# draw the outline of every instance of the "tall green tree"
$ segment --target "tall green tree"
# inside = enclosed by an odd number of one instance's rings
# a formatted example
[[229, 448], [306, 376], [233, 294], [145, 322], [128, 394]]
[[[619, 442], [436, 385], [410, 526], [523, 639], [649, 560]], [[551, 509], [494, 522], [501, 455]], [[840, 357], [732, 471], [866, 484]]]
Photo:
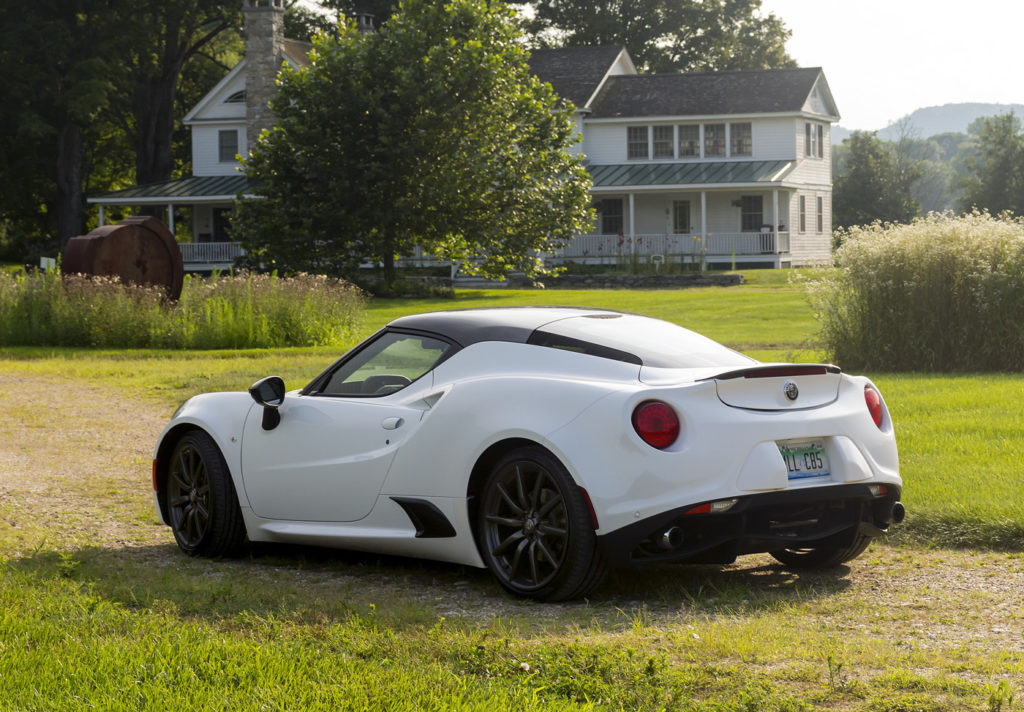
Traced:
[[135, 180], [139, 185], [170, 179], [174, 170], [173, 147], [176, 101], [181, 76], [186, 63], [206, 48], [222, 33], [241, 24], [241, 3], [237, 0], [121, 0], [118, 10], [123, 26], [131, 28], [130, 47], [121, 68], [117, 109], [124, 128], [131, 139], [135, 155]]
[[226, 29], [240, 24], [240, 2], [231, 0], [38, 0], [28, 3], [0, 3], [0, 135], [0, 219], [5, 227], [7, 246], [25, 256], [62, 247], [66, 240], [86, 229], [84, 203], [86, 190], [101, 190], [131, 182], [133, 162], [135, 183], [162, 181], [172, 176], [175, 164], [172, 151], [177, 93], [183, 67]]
[[535, 253], [561, 244], [590, 225], [589, 179], [579, 156], [569, 153], [576, 136], [569, 111], [529, 71], [513, 14], [505, 5], [484, 0], [456, 0], [443, 4], [422, 0], [408, 0], [380, 31], [361, 35], [350, 20], [341, 21], [337, 39], [322, 36], [314, 42], [309, 69], [282, 72], [279, 97], [273, 103], [278, 123], [256, 143], [246, 164], [247, 175], [258, 181], [263, 197], [241, 202], [234, 227], [254, 259], [271, 268], [346, 274], [367, 258], [382, 264], [387, 282], [395, 279], [395, 258], [419, 246], [441, 260], [454, 262], [470, 272], [497, 277], [515, 269], [534, 276], [544, 269]]
[[836, 226], [841, 228], [869, 224], [877, 220], [885, 222], [908, 222], [920, 214], [920, 205], [913, 193], [914, 184], [921, 176], [921, 167], [908, 155], [902, 155], [892, 144], [879, 140], [875, 132], [856, 131], [843, 142], [845, 171], [835, 178], [833, 192], [833, 215]]
[[107, 157], [90, 153], [90, 147], [111, 131], [109, 108], [115, 95], [118, 60], [126, 47], [116, 21], [112, 22], [104, 4], [79, 0], [41, 0], [29, 3], [0, 3], [0, 93], [0, 216], [24, 252], [31, 256], [54, 249], [83, 228], [83, 184], [89, 167], [106, 163]]
[[683, 72], [790, 67], [796, 65], [784, 48], [791, 33], [774, 13], [761, 14], [761, 0], [533, 0], [518, 4], [532, 7], [533, 19], [526, 24], [539, 45], [546, 47], [613, 44], [625, 46], [641, 71], [664, 72]]
[[1012, 112], [992, 117], [984, 117], [973, 122], [969, 130], [975, 141], [966, 149], [963, 161], [967, 172], [960, 180], [961, 193], [961, 206], [964, 210], [979, 209], [995, 214], [1010, 211], [1018, 215], [1024, 215], [1024, 136], [1019, 118]]

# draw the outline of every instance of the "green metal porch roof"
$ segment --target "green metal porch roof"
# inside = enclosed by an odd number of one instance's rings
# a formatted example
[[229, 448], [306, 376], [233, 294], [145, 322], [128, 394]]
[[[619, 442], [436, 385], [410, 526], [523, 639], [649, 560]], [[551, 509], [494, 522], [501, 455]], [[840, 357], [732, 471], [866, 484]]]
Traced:
[[154, 203], [190, 203], [230, 201], [240, 194], [249, 195], [253, 194], [254, 183], [244, 175], [230, 176], [195, 176], [158, 183], [143, 185], [107, 193], [88, 196], [87, 202], [95, 204], [131, 204]]
[[610, 187], [702, 185], [770, 183], [779, 182], [796, 166], [795, 161], [777, 160], [773, 161], [726, 161], [716, 162], [621, 164], [587, 166], [595, 188]]

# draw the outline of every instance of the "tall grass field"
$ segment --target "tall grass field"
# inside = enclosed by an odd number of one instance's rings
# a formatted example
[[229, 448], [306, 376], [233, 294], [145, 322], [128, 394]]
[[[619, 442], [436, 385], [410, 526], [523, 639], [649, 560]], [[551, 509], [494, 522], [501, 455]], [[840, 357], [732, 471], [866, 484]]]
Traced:
[[835, 257], [840, 267], [812, 286], [811, 293], [821, 325], [821, 343], [834, 361], [849, 368], [911, 372], [1024, 371], [1024, 220], [975, 212], [964, 216], [932, 213], [909, 224], [880, 224], [852, 228], [839, 234], [843, 242]]
[[294, 346], [299, 345], [334, 345], [351, 341], [359, 325], [364, 300], [358, 290], [344, 281], [309, 275], [281, 278], [274, 275], [245, 274], [204, 278], [186, 277], [179, 300], [169, 302], [159, 288], [120, 283], [117, 279], [52, 273], [0, 274], [0, 345], [203, 349]]

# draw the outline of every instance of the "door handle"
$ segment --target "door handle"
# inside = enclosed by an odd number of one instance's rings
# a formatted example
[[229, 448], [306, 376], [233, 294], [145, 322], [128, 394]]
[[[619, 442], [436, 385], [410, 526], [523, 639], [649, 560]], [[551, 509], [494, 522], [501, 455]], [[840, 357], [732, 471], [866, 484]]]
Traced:
[[390, 417], [384, 419], [381, 424], [383, 429], [388, 430], [394, 430], [402, 426], [405, 420], [401, 417]]

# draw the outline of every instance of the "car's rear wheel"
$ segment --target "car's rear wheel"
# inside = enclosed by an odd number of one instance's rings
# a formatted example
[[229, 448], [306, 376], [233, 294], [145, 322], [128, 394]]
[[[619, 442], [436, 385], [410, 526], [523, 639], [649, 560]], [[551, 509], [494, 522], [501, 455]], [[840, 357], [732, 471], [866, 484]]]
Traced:
[[181, 549], [192, 556], [223, 556], [237, 553], [244, 543], [246, 534], [234, 487], [227, 466], [219, 449], [210, 436], [204, 432], [197, 430], [185, 434], [176, 444], [168, 468], [166, 491], [169, 519], [176, 542]]
[[872, 538], [858, 533], [849, 547], [815, 547], [789, 548], [770, 552], [775, 559], [789, 567], [801, 569], [828, 568], [837, 566], [856, 558], [866, 550]]
[[582, 492], [559, 461], [541, 447], [523, 447], [509, 452], [495, 465], [483, 486], [477, 519], [477, 533], [482, 555], [488, 567], [503, 586], [517, 595], [552, 601], [581, 597], [593, 590], [604, 578], [606, 568], [597, 549], [596, 535], [589, 507]]

